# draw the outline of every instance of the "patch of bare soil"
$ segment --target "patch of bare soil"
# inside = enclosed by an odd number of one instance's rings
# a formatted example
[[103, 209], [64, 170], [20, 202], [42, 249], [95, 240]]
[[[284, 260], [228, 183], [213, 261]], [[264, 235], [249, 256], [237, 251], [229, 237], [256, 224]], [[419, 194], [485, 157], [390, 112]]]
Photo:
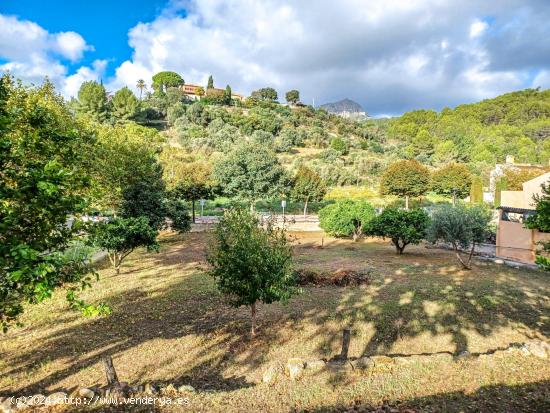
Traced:
[[296, 271], [296, 275], [298, 284], [304, 286], [308, 285], [327, 286], [333, 285], [342, 287], [349, 286], [354, 286], [365, 285], [369, 283], [369, 279], [370, 271], [357, 271], [349, 269], [345, 269], [341, 268], [333, 272], [321, 272], [308, 269], [300, 269]]

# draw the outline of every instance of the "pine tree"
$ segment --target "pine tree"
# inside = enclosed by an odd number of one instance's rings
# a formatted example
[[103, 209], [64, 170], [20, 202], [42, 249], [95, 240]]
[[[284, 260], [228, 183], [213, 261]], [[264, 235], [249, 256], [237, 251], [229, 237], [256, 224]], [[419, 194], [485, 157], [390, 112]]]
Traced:
[[208, 79], [207, 88], [207, 90], [210, 89], [214, 88], [214, 83], [212, 75], [210, 75]]

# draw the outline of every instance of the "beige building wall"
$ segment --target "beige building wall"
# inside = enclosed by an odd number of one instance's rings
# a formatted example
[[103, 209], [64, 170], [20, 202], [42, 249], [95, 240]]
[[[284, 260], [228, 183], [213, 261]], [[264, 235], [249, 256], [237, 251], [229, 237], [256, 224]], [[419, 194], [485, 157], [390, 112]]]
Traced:
[[[550, 234], [541, 232], [525, 228], [523, 222], [502, 221], [502, 215], [503, 211], [500, 211], [497, 231], [496, 250], [496, 256], [506, 258], [526, 263], [534, 263], [539, 241], [546, 240], [550, 240]], [[501, 203], [502, 207], [518, 208], [528, 210], [535, 210], [533, 196], [542, 194], [542, 189], [541, 185], [550, 181], [550, 173], [546, 173], [525, 183], [524, 182], [522, 191], [502, 191], [501, 196]]]
[[497, 231], [496, 248], [496, 256], [527, 263], [534, 263], [535, 257], [536, 246], [534, 242], [534, 230], [526, 229], [523, 225], [523, 223], [517, 222], [505, 221], [501, 220], [499, 214], [499, 222]]

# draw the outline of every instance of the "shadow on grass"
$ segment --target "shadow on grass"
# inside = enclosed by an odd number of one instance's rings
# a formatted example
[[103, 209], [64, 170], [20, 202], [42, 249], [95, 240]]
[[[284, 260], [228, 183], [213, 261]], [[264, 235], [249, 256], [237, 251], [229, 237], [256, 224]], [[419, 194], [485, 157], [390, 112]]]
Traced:
[[[317, 327], [303, 336], [303, 340], [322, 340], [323, 346], [319, 351], [338, 347], [341, 333], [326, 328], [327, 322], [337, 320], [339, 324], [352, 327], [372, 323], [374, 334], [362, 345], [364, 355], [389, 353], [395, 341], [428, 333], [435, 336], [444, 334], [451, 336], [456, 355], [469, 348], [465, 329], [487, 337], [499, 328], [512, 326], [543, 338], [549, 334], [549, 312], [545, 287], [532, 282], [526, 274], [511, 270], [495, 272], [494, 276], [476, 277], [475, 271], [463, 276], [450, 264], [436, 265], [422, 262], [431, 251], [415, 250], [396, 259], [393, 249], [379, 245], [353, 244], [353, 251], [344, 249], [350, 245], [333, 243], [323, 249], [316, 249], [307, 244], [299, 245], [300, 251], [311, 255], [310, 260], [321, 262], [335, 256], [376, 257], [378, 275], [372, 279], [367, 289], [330, 287], [307, 289], [288, 306], [263, 306], [260, 313], [260, 335], [252, 341], [248, 336], [249, 320], [248, 312], [228, 307], [210, 279], [198, 269], [205, 249], [205, 236], [197, 233], [181, 238], [166, 238], [161, 254], [143, 254], [118, 280], [125, 283], [126, 276], [145, 278], [162, 277], [164, 271], [177, 269], [188, 273], [183, 276], [175, 276], [152, 291], [137, 288], [102, 298], [114, 308], [113, 314], [107, 318], [85, 320], [80, 324], [54, 330], [42, 340], [39, 352], [28, 350], [13, 356], [5, 355], [9, 369], [2, 373], [8, 375], [27, 373], [44, 360], [63, 360], [66, 366], [28, 385], [9, 390], [27, 394], [42, 390], [101, 361], [102, 356], [113, 355], [116, 367], [118, 355], [152, 340], [172, 340], [192, 336], [202, 338], [194, 363], [166, 381], [192, 385], [199, 389], [228, 390], [254, 385], [242, 377], [225, 377], [222, 373], [227, 365], [238, 365], [247, 373], [264, 364], [270, 348], [283, 345], [292, 338], [292, 333], [307, 323]], [[134, 382], [142, 382], [159, 363], [153, 360], [140, 366]], [[172, 363], [176, 357], [192, 357], [188, 354], [167, 356], [159, 343], [158, 353], [150, 356], [162, 360], [163, 366]], [[154, 275], [136, 272], [136, 264], [144, 268], [159, 268]]]
[[405, 412], [409, 413], [424, 412], [451, 413], [474, 412], [495, 413], [499, 412], [506, 413], [518, 412], [527, 413], [537, 413], [550, 411], [550, 381], [542, 381], [518, 386], [498, 385], [485, 386], [472, 393], [458, 392], [452, 392], [394, 402], [390, 401], [381, 406], [366, 405], [359, 402], [351, 406], [345, 405], [324, 406], [317, 409], [303, 411], [308, 413], [335, 412], [375, 412], [379, 413], [386, 412]]

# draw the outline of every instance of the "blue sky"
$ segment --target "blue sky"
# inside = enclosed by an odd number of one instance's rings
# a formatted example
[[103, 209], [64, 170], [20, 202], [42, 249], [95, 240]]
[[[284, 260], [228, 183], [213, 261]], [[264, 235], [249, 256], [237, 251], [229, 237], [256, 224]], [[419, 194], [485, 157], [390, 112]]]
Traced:
[[70, 61], [66, 62], [73, 70], [82, 65], [89, 65], [96, 59], [106, 59], [110, 61], [105, 75], [113, 75], [115, 68], [126, 59], [131, 58], [132, 50], [128, 43], [128, 31], [138, 23], [154, 20], [162, 11], [166, 4], [166, 0], [48, 0], [44, 1], [32, 0], [0, 0], [0, 13], [17, 16], [22, 19], [32, 21], [52, 32], [59, 32], [74, 31], [80, 34], [89, 44], [93, 45], [95, 50], [89, 53], [85, 53], [82, 60], [72, 65]]
[[39, 84], [47, 75], [65, 97], [75, 96], [82, 81], [101, 79], [111, 92], [125, 85], [133, 88], [140, 77], [150, 84], [152, 75], [161, 70], [174, 70], [181, 74], [187, 83], [204, 84], [211, 73], [217, 86], [231, 85], [234, 91], [247, 95], [257, 87], [274, 86], [282, 97], [288, 89], [299, 89], [304, 103], [323, 103], [348, 97], [358, 102], [372, 115], [397, 114], [416, 108], [442, 109], [529, 87], [550, 88], [550, 41], [550, 0], [503, 0], [492, 2], [473, 0], [342, 0], [337, 3], [330, 0], [238, 0], [64, 1], [0, 0], [0, 71], [9, 71], [26, 82]]

